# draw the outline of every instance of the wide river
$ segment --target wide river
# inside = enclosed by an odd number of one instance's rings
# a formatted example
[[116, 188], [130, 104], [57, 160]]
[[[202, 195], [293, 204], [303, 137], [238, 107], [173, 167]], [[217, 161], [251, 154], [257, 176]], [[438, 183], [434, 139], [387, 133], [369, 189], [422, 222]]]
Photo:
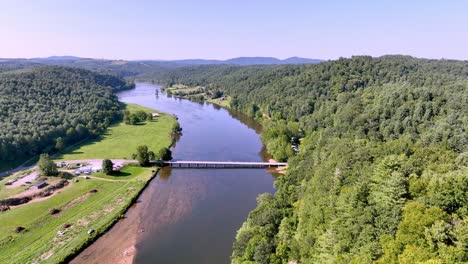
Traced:
[[[249, 213], [256, 205], [256, 197], [263, 192], [274, 192], [273, 184], [274, 178], [272, 172], [262, 169], [176, 169], [164, 168], [139, 198], [139, 202], [126, 213], [126, 218], [118, 222], [110, 231], [95, 242], [73, 261], [77, 263], [108, 263], [109, 259], [113, 263], [128, 263], [133, 261], [137, 263], [214, 264], [230, 263], [230, 257], [236, 233]], [[214, 105], [169, 97], [161, 91], [160, 86], [147, 83], [137, 83], [135, 89], [118, 93], [118, 97], [122, 102], [138, 104], [168, 113], [177, 115], [184, 133], [172, 149], [174, 160], [250, 161], [259, 161], [268, 160], [258, 134], [260, 127], [251, 119], [239, 113], [234, 113]]]

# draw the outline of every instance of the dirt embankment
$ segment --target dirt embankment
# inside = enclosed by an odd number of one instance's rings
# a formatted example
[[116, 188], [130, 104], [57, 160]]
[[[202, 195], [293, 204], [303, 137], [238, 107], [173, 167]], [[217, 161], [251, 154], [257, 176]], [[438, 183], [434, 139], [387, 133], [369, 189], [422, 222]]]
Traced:
[[54, 184], [49, 186], [43, 190], [33, 190], [29, 193], [27, 193], [29, 190], [18, 195], [7, 199], [0, 200], [0, 205], [7, 207], [14, 207], [22, 205], [35, 200], [42, 200], [50, 197], [58, 191], [56, 190], [62, 189], [70, 183], [66, 180], [60, 180]]

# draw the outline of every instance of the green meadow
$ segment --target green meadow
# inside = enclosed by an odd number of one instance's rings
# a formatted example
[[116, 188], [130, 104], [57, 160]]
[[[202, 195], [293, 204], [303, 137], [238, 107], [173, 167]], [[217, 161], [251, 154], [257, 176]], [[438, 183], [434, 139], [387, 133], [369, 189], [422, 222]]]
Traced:
[[[63, 160], [94, 159], [102, 159], [106, 158], [121, 159], [131, 159], [131, 156], [139, 145], [147, 145], [149, 149], [155, 152], [164, 147], [168, 147], [171, 143], [170, 132], [175, 121], [172, 116], [158, 112], [161, 116], [155, 118], [151, 121], [146, 121], [137, 125], [127, 125], [122, 122], [118, 124], [110, 126], [106, 132], [97, 139], [89, 140], [78, 146], [69, 150], [65, 153], [57, 156], [56, 159]], [[158, 111], [132, 104], [127, 104], [127, 110], [134, 112], [141, 110], [150, 113], [154, 113]]]

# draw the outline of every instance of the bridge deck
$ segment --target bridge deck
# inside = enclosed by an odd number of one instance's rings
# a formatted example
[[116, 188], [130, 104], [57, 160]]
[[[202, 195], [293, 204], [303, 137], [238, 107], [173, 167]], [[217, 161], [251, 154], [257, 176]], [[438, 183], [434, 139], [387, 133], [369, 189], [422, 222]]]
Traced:
[[173, 167], [178, 167], [201, 168], [255, 168], [276, 167], [287, 166], [287, 163], [281, 162], [247, 162], [225, 161], [167, 161], [163, 163]]

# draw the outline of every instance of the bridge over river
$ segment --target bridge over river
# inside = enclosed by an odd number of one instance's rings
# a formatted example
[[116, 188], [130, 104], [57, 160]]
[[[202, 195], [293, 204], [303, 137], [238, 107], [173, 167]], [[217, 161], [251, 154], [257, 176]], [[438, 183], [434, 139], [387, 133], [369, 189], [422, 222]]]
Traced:
[[287, 163], [283, 162], [250, 162], [228, 161], [164, 161], [165, 165], [176, 168], [261, 168], [276, 167], [280, 167], [287, 166]]

